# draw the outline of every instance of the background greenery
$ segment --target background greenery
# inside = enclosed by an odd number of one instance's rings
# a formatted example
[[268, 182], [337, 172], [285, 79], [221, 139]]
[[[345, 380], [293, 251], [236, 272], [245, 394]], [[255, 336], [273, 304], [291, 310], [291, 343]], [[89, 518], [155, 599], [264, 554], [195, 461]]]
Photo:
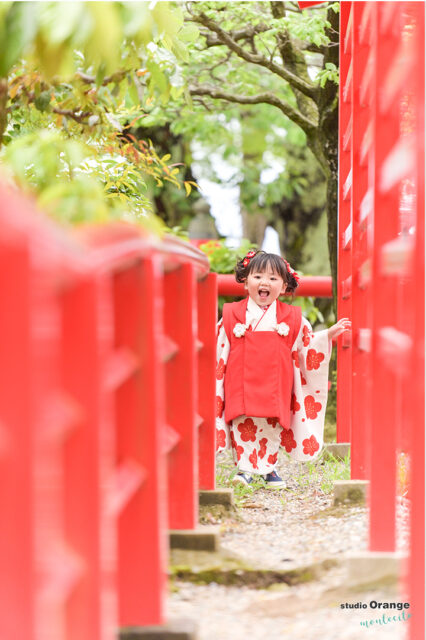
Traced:
[[[200, 196], [193, 164], [194, 147], [201, 151], [200, 171], [223, 186], [238, 185], [244, 240], [236, 251], [223, 245], [210, 255], [213, 270], [231, 271], [238, 255], [244, 255], [250, 246], [261, 245], [267, 224], [278, 230], [283, 255], [303, 274], [335, 274], [336, 208], [338, 3], [331, 2], [301, 12], [296, 2], [155, 2], [116, 2], [0, 2], [0, 169], [4, 180], [30, 194], [41, 208], [64, 225], [105, 222], [112, 219], [129, 220], [159, 235], [169, 229], [183, 236], [193, 215], [192, 205]], [[332, 322], [332, 309], [328, 300], [296, 299], [313, 325]], [[230, 177], [224, 179], [217, 168], [223, 164], [230, 168]]]

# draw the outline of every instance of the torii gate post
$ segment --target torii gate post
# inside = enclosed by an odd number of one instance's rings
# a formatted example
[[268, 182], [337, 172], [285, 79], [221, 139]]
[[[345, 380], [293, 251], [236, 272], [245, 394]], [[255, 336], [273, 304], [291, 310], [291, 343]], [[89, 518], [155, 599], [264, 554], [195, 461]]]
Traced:
[[[338, 340], [337, 417], [337, 440], [351, 443], [351, 478], [369, 483], [369, 554], [358, 558], [358, 567], [364, 562], [366, 577], [371, 577], [375, 560], [394, 562], [401, 576], [407, 570], [402, 585], [410, 603], [410, 639], [417, 640], [424, 637], [424, 513], [424, 443], [425, 410], [424, 405], [424, 154], [424, 18], [424, 2], [344, 2], [340, 4], [339, 227], [338, 317], [349, 316], [353, 321], [352, 337]], [[409, 469], [408, 492], [411, 504], [410, 541], [408, 564], [399, 563], [396, 525], [397, 473], [402, 456]], [[301, 8], [322, 3], [298, 2]]]

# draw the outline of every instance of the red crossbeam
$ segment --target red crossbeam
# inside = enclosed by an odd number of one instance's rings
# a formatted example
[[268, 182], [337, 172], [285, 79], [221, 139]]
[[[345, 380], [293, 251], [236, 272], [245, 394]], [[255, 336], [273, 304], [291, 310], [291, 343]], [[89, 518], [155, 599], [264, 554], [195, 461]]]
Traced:
[[[332, 297], [332, 286], [331, 277], [325, 276], [315, 276], [313, 277], [301, 277], [300, 285], [297, 289], [297, 296]], [[218, 274], [218, 291], [219, 295], [236, 296], [242, 296], [246, 295], [244, 285], [236, 282], [235, 277], [231, 274]]]

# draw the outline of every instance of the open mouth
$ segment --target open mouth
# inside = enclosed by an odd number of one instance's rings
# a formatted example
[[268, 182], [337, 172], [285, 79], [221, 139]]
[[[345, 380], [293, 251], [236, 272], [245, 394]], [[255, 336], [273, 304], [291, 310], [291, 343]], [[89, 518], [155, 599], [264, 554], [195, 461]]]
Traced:
[[259, 289], [258, 292], [260, 298], [262, 299], [266, 299], [269, 295], [269, 291], [264, 289]]

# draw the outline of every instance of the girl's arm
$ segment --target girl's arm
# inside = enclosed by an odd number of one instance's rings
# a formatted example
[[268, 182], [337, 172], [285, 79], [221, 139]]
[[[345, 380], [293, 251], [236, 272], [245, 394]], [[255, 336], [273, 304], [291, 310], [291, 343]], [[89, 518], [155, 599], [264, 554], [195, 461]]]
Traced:
[[328, 330], [328, 335], [330, 340], [334, 339], [344, 332], [349, 330], [352, 328], [351, 321], [347, 318], [342, 318], [335, 324], [331, 326]]

